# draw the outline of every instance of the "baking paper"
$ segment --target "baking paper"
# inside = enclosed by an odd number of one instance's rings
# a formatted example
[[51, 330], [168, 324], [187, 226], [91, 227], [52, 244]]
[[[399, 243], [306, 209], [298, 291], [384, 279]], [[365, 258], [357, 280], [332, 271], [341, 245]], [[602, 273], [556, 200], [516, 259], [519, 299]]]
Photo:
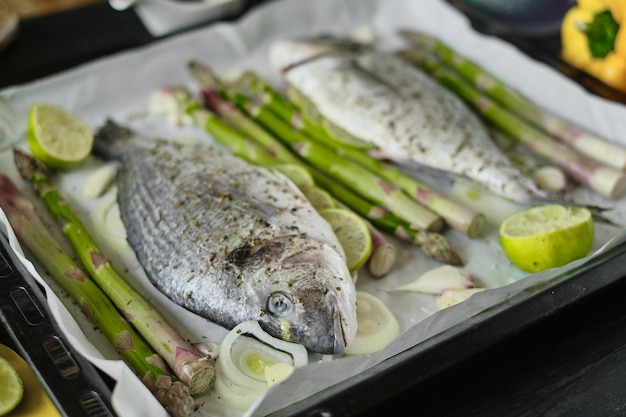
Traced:
[[[211, 142], [205, 132], [192, 127], [176, 127], [146, 111], [152, 93], [165, 86], [183, 84], [194, 90], [197, 86], [185, 68], [188, 60], [200, 60], [224, 75], [251, 68], [281, 89], [280, 77], [270, 67], [267, 60], [267, 47], [274, 39], [327, 33], [340, 35], [365, 27], [372, 29], [381, 48], [392, 50], [404, 46], [396, 31], [407, 28], [424, 31], [440, 38], [542, 106], [597, 133], [617, 142], [626, 143], [626, 110], [624, 106], [592, 95], [548, 66], [533, 60], [503, 41], [473, 31], [466, 18], [444, 0], [315, 0], [286, 0], [264, 3], [235, 23], [220, 23], [91, 62], [50, 77], [0, 91], [1, 108], [12, 112], [16, 116], [0, 118], [2, 134], [17, 135], [18, 147], [25, 147], [26, 114], [35, 101], [51, 102], [77, 113], [96, 129], [109, 117], [148, 134], [176, 139], [182, 138]], [[593, 258], [622, 243], [626, 237], [623, 224], [626, 200], [608, 201], [583, 188], [576, 192], [577, 200], [612, 208], [605, 214], [620, 224], [617, 228], [598, 224], [591, 255], [562, 268], [530, 276], [511, 266], [501, 251], [497, 237], [497, 225], [503, 216], [521, 207], [497, 199], [469, 202], [485, 209], [497, 206], [497, 210], [491, 210], [484, 236], [472, 240], [453, 230], [445, 231], [446, 236], [467, 263], [464, 267], [480, 284], [488, 289], [455, 306], [437, 312], [434, 296], [429, 294], [390, 292], [384, 290], [411, 281], [422, 273], [439, 265], [423, 256], [417, 248], [403, 242], [395, 241], [400, 249], [398, 263], [389, 275], [381, 279], [371, 279], [365, 270], [359, 272], [357, 288], [375, 294], [390, 307], [400, 323], [402, 334], [383, 350], [371, 355], [332, 358], [324, 357], [296, 370], [286, 383], [277, 385], [245, 415], [266, 415], [344, 381], [409, 349], [418, 354], [422, 342], [450, 330], [454, 326], [488, 310], [496, 310], [567, 278]], [[33, 263], [25, 257], [2, 212], [0, 221], [20, 259], [45, 289], [50, 306], [69, 342], [99, 368], [117, 381], [112, 399], [116, 411], [125, 417], [166, 416], [165, 412], [73, 302]], [[126, 277], [191, 341], [220, 341], [228, 331], [175, 305], [151, 286], [131, 251], [104, 242], [102, 248], [119, 270], [128, 271]], [[87, 163], [66, 175], [55, 177], [55, 182], [89, 228], [94, 228], [98, 211], [114, 190], [98, 199], [89, 199], [82, 194], [81, 187], [87, 175], [103, 162], [91, 158]], [[213, 391], [198, 399], [199, 408], [193, 416], [241, 416], [243, 412], [232, 410]], [[26, 183], [21, 180], [14, 167], [11, 150], [5, 149], [0, 155], [0, 167], [37, 206], [53, 231], [54, 226]], [[449, 191], [459, 197], [467, 194], [461, 182]]]

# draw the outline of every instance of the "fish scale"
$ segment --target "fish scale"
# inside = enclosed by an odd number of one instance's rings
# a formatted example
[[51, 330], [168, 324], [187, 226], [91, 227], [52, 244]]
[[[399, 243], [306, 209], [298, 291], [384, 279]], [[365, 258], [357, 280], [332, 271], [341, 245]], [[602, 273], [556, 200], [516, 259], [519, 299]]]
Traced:
[[[282, 70], [286, 82], [312, 103], [321, 116], [358, 139], [374, 144], [387, 158], [406, 166], [417, 165], [443, 171], [468, 178], [490, 191], [513, 201], [526, 203], [549, 197], [506, 158], [491, 139], [485, 127], [476, 115], [459, 99], [421, 71], [388, 52], [371, 50], [343, 53], [337, 48], [330, 54], [327, 40], [284, 41], [274, 43], [271, 52], [271, 59], [275, 67]], [[298, 43], [305, 45], [296, 53]], [[307, 59], [304, 50], [311, 54]], [[319, 48], [314, 48], [317, 41]]]
[[[270, 335], [303, 345], [313, 352], [339, 354], [356, 335], [356, 290], [340, 244], [331, 228], [293, 183], [277, 171], [251, 165], [239, 158], [210, 147], [178, 144], [170, 141], [131, 137], [124, 141], [117, 182], [120, 213], [127, 230], [127, 239], [151, 282], [174, 302], [226, 328], [231, 328], [244, 321], [257, 320]], [[120, 143], [111, 132], [103, 128], [97, 136], [96, 152], [105, 156], [115, 155], [107, 150], [111, 143]]]

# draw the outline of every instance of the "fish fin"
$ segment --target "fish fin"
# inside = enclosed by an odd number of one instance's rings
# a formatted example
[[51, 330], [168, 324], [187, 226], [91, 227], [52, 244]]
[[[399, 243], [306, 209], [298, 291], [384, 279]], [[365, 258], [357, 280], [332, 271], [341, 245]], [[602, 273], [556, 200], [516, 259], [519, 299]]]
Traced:
[[135, 134], [130, 128], [121, 125], [109, 118], [101, 127], [96, 130], [94, 137], [94, 141], [93, 154], [106, 159], [120, 160], [123, 153], [124, 143]]

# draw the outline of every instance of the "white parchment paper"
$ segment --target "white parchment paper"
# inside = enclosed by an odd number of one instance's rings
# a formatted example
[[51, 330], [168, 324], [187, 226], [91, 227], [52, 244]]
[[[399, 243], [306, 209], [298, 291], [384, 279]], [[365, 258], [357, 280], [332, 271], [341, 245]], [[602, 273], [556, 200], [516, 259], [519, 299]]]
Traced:
[[[502, 41], [476, 33], [470, 27], [466, 18], [442, 0], [315, 0], [286, 0], [269, 3], [256, 9], [236, 23], [217, 24], [93, 62], [42, 80], [0, 90], [0, 128], [4, 135], [13, 135], [23, 148], [28, 108], [36, 101], [52, 102], [78, 113], [95, 128], [110, 117], [149, 134], [175, 138], [191, 138], [209, 143], [210, 139], [205, 133], [192, 127], [177, 128], [145, 112], [152, 92], [166, 85], [181, 84], [197, 87], [185, 69], [189, 59], [200, 59], [221, 73], [251, 68], [280, 88], [280, 79], [268, 65], [266, 54], [272, 40], [285, 37], [325, 33], [342, 34], [368, 24], [374, 29], [382, 48], [393, 49], [403, 46], [395, 31], [402, 28], [413, 28], [431, 33], [465, 54], [542, 106], [599, 134], [621, 143], [626, 143], [626, 107], [588, 94], [579, 86], [543, 64], [533, 61]], [[611, 208], [607, 215], [621, 226], [617, 227], [598, 225], [591, 255], [560, 269], [529, 276], [512, 267], [501, 251], [497, 238], [497, 225], [502, 217], [521, 207], [489, 197], [468, 202], [487, 212], [490, 220], [483, 237], [471, 240], [452, 230], [445, 233], [466, 263], [465, 267], [487, 290], [458, 305], [436, 313], [434, 296], [425, 294], [388, 292], [383, 290], [410, 281], [438, 264], [422, 256], [417, 248], [398, 241], [400, 251], [398, 263], [393, 272], [381, 280], [372, 279], [365, 271], [359, 271], [358, 288], [376, 295], [389, 306], [400, 322], [402, 334], [385, 349], [372, 355], [315, 361], [306, 367], [297, 369], [286, 384], [277, 385], [245, 415], [264, 416], [352, 377], [494, 306], [502, 306], [517, 295], [567, 278], [573, 271], [626, 239], [624, 231], [626, 200], [608, 201], [584, 189], [575, 191], [579, 200]], [[97, 366], [117, 381], [113, 396], [113, 405], [121, 417], [166, 416], [165, 411], [120, 359], [103, 337], [39, 267], [25, 256], [4, 215], [0, 211], [0, 223], [21, 261], [45, 288], [51, 309], [70, 343]], [[105, 240], [101, 246], [119, 270], [128, 270], [127, 278], [192, 341], [220, 341], [228, 331], [175, 305], [151, 286], [130, 250], [121, 250]], [[54, 180], [88, 227], [94, 228], [98, 211], [111, 195], [92, 200], [83, 195], [81, 188], [86, 176], [103, 162], [92, 159], [78, 169]], [[198, 399], [197, 416], [238, 416], [244, 413], [230, 409], [212, 392]], [[0, 152], [0, 170], [10, 176], [24, 193], [36, 202], [28, 184], [22, 182], [14, 167], [10, 150]], [[448, 192], [462, 199], [467, 192], [460, 183]], [[38, 206], [42, 215], [49, 220], [43, 207]]]

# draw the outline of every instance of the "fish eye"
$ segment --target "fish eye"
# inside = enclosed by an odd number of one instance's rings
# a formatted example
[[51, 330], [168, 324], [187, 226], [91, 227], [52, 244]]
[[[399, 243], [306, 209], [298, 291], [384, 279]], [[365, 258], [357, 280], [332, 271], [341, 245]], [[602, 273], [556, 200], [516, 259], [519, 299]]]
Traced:
[[293, 303], [290, 297], [287, 293], [280, 291], [271, 293], [268, 299], [268, 309], [270, 313], [279, 316], [283, 316], [290, 312], [292, 308]]

